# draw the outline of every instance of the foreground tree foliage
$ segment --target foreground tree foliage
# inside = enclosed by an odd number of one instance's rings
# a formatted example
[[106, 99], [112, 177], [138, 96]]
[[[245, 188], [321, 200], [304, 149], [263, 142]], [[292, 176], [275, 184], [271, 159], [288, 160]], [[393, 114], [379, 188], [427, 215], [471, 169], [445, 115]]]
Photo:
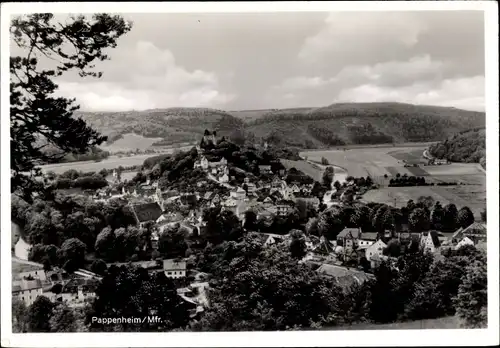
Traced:
[[38, 296], [31, 306], [28, 309], [26, 319], [27, 317], [27, 324], [29, 332], [50, 332], [50, 320], [52, 316], [52, 312], [55, 305], [48, 298], [44, 296]]
[[[83, 154], [93, 147], [102, 143], [107, 138], [100, 135], [80, 119], [74, 118], [73, 114], [78, 108], [72, 99], [52, 96], [58, 87], [54, 79], [71, 70], [75, 70], [82, 77], [89, 76], [100, 77], [103, 73], [93, 71], [95, 62], [109, 59], [103, 50], [116, 46], [118, 38], [129, 31], [132, 26], [121, 17], [104, 14], [94, 14], [90, 19], [83, 16], [73, 16], [65, 22], [57, 21], [52, 13], [24, 15], [11, 21], [10, 33], [14, 43], [23, 55], [11, 56], [10, 61], [11, 167], [11, 178], [12, 192], [20, 191], [25, 198], [31, 199], [33, 193], [42, 189], [41, 185], [33, 180], [33, 176], [40, 173], [35, 166], [62, 158], [67, 153]], [[44, 68], [41, 63], [43, 59], [49, 61], [52, 68]], [[51, 147], [57, 150], [52, 155], [46, 150]]]
[[487, 269], [485, 260], [477, 260], [466, 268], [466, 272], [458, 289], [458, 293], [455, 299], [455, 302], [458, 316], [463, 320], [465, 328], [485, 328], [487, 325]]
[[50, 331], [53, 332], [77, 332], [77, 324], [76, 320], [77, 320], [74, 310], [69, 307], [66, 304], [62, 303], [54, 307], [52, 315], [49, 321]]
[[[149, 275], [146, 269], [123, 266], [119, 267], [111, 266], [96, 292], [97, 298], [87, 312], [86, 325], [90, 325], [90, 331], [115, 331], [119, 332], [160, 331], [165, 331], [186, 326], [190, 317], [185, 303], [177, 294], [175, 284], [161, 272]], [[103, 325], [98, 323], [92, 323], [92, 317], [107, 318], [118, 318], [122, 317], [137, 318], [142, 318], [149, 315], [156, 315], [162, 318], [161, 322], [148, 322], [132, 324]]]
[[27, 331], [27, 319], [28, 309], [23, 301], [17, 298], [12, 298], [12, 322], [13, 324], [12, 329], [13, 333], [21, 333]]
[[229, 267], [219, 267], [219, 271], [210, 291], [209, 299], [212, 304], [201, 320], [192, 324], [192, 329], [197, 330], [237, 331], [246, 330], [284, 330], [288, 328], [309, 327], [316, 322], [320, 324], [334, 319], [328, 317], [330, 313], [337, 312], [337, 299], [341, 291], [333, 284], [333, 280], [318, 275], [307, 266], [299, 264], [291, 256], [286, 248], [273, 247], [269, 249], [263, 249], [257, 238], [250, 234], [241, 242], [232, 246], [230, 254], [226, 251], [224, 256], [229, 263]]

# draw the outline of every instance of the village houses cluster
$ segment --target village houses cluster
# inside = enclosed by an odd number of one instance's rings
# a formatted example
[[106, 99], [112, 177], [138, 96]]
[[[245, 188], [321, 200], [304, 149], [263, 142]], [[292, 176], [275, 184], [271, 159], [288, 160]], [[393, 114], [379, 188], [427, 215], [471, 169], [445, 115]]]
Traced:
[[[271, 180], [245, 178], [241, 186], [232, 186], [228, 161], [224, 157], [215, 162], [209, 161], [198, 146], [199, 154], [194, 166], [206, 172], [206, 179], [197, 182], [195, 190], [184, 192], [174, 189], [162, 190], [156, 181], [148, 180], [131, 188], [124, 188], [120, 191], [115, 188], [106, 193], [100, 189], [94, 196], [95, 201], [104, 201], [114, 198], [126, 198], [139, 228], [151, 223], [155, 225], [151, 238], [151, 247], [157, 251], [160, 236], [173, 226], [179, 225], [193, 235], [201, 236], [207, 231], [202, 211], [206, 208], [220, 206], [222, 210], [231, 210], [244, 224], [245, 214], [248, 210], [254, 211], [258, 219], [267, 217], [286, 216], [295, 209], [297, 200], [301, 199], [318, 211], [320, 200], [311, 194], [313, 184], [289, 183], [285, 181], [286, 170], [273, 171], [269, 165], [259, 165], [260, 173], [266, 174]], [[470, 226], [452, 233], [429, 231], [418, 233], [386, 231], [382, 239], [379, 233], [353, 228], [344, 228], [333, 242], [321, 237], [305, 236], [307, 253], [301, 261], [318, 265], [316, 271], [333, 277], [341, 284], [359, 283], [374, 276], [363, 267], [363, 261], [372, 269], [377, 268], [383, 260], [388, 261], [395, 258], [383, 254], [391, 240], [398, 240], [402, 254], [409, 248], [416, 247], [439, 256], [444, 248], [458, 248], [464, 245], [484, 246], [486, 238], [486, 226], [476, 222]], [[45, 272], [41, 264], [25, 263], [22, 272], [15, 275], [12, 293], [28, 305], [32, 304], [36, 297], [43, 294], [53, 301], [65, 301], [71, 306], [81, 306], [95, 295], [95, 290], [101, 277], [85, 270], [79, 270], [71, 276], [60, 270]], [[195, 281], [177, 288], [179, 296], [192, 306], [192, 316], [200, 313], [208, 305], [207, 292], [209, 275], [188, 268], [185, 258], [131, 262], [136, 266], [145, 268], [152, 272], [162, 271], [167, 277], [178, 280], [186, 278], [189, 273], [194, 275]], [[265, 247], [279, 242], [290, 243], [292, 237], [288, 234], [284, 235], [253, 231], [260, 237]], [[225, 194], [203, 189], [210, 181], [227, 189]], [[119, 184], [122, 178], [115, 170], [113, 186]], [[178, 211], [171, 207], [179, 207]]]

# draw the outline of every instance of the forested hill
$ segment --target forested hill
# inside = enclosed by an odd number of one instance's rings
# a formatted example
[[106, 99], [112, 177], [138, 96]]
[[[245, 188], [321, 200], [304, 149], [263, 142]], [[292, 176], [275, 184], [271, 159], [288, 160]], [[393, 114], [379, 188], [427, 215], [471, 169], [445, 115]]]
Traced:
[[240, 130], [238, 137], [243, 135], [252, 141], [266, 140], [272, 144], [305, 148], [318, 148], [349, 144], [366, 144], [435, 141], [439, 141], [465, 130], [485, 126], [485, 113], [462, 110], [453, 108], [395, 103], [345, 103], [316, 108], [309, 107], [288, 109], [229, 111], [204, 108], [176, 108], [121, 112], [100, 112], [96, 113], [80, 112], [76, 115], [83, 118], [112, 141], [127, 133], [134, 133], [148, 137], [163, 138], [161, 144], [166, 145], [178, 143], [199, 141], [205, 129], [216, 130], [218, 135], [228, 136], [236, 130]]
[[426, 106], [398, 103], [342, 103], [319, 108], [304, 109], [273, 110], [262, 114], [261, 117], [247, 123], [247, 130], [252, 132], [258, 137], [269, 138], [270, 142], [280, 142], [284, 144], [309, 148], [350, 144], [373, 144], [377, 143], [439, 141], [463, 130], [485, 126], [485, 114], [481, 112], [476, 112], [446, 107]]
[[431, 155], [438, 158], [445, 158], [453, 162], [481, 163], [484, 168], [485, 166], [486, 128], [477, 128], [458, 133], [449, 138], [444, 141], [431, 146], [429, 149]]
[[198, 141], [203, 133], [205, 129], [216, 129], [220, 135], [226, 135], [235, 129], [239, 129], [243, 127], [243, 121], [222, 110], [211, 109], [207, 108], [169, 108], [167, 109], [159, 109], [140, 111], [114, 112], [79, 112], [74, 116], [81, 117], [103, 134], [108, 136], [108, 140], [112, 141], [120, 138], [122, 134], [133, 133], [152, 138], [164, 138], [164, 145], [186, 142]]

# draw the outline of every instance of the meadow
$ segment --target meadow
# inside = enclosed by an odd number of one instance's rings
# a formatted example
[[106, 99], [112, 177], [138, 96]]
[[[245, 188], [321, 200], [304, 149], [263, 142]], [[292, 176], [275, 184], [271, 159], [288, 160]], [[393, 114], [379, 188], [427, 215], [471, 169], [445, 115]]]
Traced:
[[143, 150], [150, 148], [152, 144], [164, 138], [149, 138], [133, 133], [123, 134], [123, 137], [117, 140], [112, 143], [101, 146], [102, 149], [108, 151], [112, 153], [122, 151], [133, 151], [138, 149]]
[[424, 163], [427, 161], [422, 157], [423, 152], [427, 147], [426, 143], [419, 143], [412, 146], [409, 144], [404, 144], [394, 147], [390, 146], [380, 147], [356, 147], [350, 146], [345, 149], [307, 151], [300, 153], [301, 157], [306, 157], [310, 160], [320, 162], [322, 157], [326, 158], [331, 165], [335, 165], [346, 169], [349, 175], [356, 177], [365, 177], [369, 175], [373, 178], [382, 177], [386, 175], [392, 177], [398, 174], [412, 176], [461, 175], [484, 175], [484, 171], [476, 163], [456, 163], [445, 165], [428, 165], [417, 167], [404, 167], [406, 161], [413, 163], [419, 162]]
[[486, 189], [485, 185], [459, 185], [457, 186], [430, 186], [408, 187], [386, 187], [369, 191], [363, 195], [362, 202], [377, 202], [400, 207], [405, 206], [410, 199], [416, 201], [422, 196], [429, 196], [443, 205], [452, 203], [456, 205], [458, 209], [468, 205], [478, 220], [480, 216], [480, 212], [486, 207]]
[[402, 175], [406, 173], [408, 175], [413, 175], [408, 169], [404, 167], [404, 163], [402, 159], [398, 159], [390, 155], [390, 152], [396, 151], [416, 153], [419, 150], [421, 154], [426, 149], [426, 145], [420, 144], [410, 147], [409, 146], [394, 148], [396, 147], [346, 147], [346, 149], [311, 151], [302, 152], [300, 155], [314, 161], [321, 161], [322, 157], [326, 158], [330, 164], [345, 168], [349, 175], [356, 177], [367, 177], [365, 176], [377, 177], [386, 175], [391, 176], [397, 171]]
[[[295, 161], [282, 159], [281, 162], [285, 167], [288, 170], [292, 168], [299, 170], [315, 179], [317, 181], [322, 182], [323, 171], [326, 166], [321, 165], [307, 162], [308, 161]], [[334, 167], [334, 181], [338, 181], [342, 183], [346, 179], [347, 175], [346, 171], [342, 168], [335, 166], [331, 166]]]
[[[411, 146], [406, 144], [395, 147], [349, 147], [345, 150], [310, 151], [299, 154], [313, 161], [321, 161], [322, 157], [326, 158], [331, 165], [337, 165], [346, 169], [348, 175], [358, 177], [370, 175], [382, 188], [368, 191], [361, 199], [366, 202], [380, 202], [400, 207], [404, 205], [411, 199], [416, 200], [421, 196], [430, 196], [444, 205], [451, 203], [455, 204], [459, 209], [464, 206], [469, 206], [477, 219], [486, 205], [486, 178], [485, 173], [477, 163], [454, 163], [446, 165], [438, 165], [414, 167], [404, 167], [405, 161], [415, 163], [420, 161], [425, 163], [422, 156], [423, 152], [426, 148], [426, 144], [415, 144]], [[387, 187], [390, 179], [398, 174], [412, 176], [424, 176], [427, 183], [454, 182], [460, 185], [452, 186]]]

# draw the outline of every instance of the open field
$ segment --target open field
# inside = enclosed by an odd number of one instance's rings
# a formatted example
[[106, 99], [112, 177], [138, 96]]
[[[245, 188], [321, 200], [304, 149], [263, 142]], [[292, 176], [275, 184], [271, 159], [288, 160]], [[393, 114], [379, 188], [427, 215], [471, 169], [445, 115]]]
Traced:
[[362, 201], [367, 202], [374, 202], [383, 203], [399, 207], [405, 206], [410, 199], [415, 201], [421, 196], [430, 196], [436, 201], [440, 201], [443, 206], [452, 203], [456, 205], [458, 209], [467, 206], [472, 210], [477, 220], [480, 216], [480, 212], [486, 207], [486, 187], [483, 185], [460, 185], [456, 186], [431, 186], [409, 187], [387, 187], [369, 191], [363, 195]]
[[429, 175], [475, 175], [479, 174], [484, 176], [484, 172], [480, 169], [478, 164], [474, 163], [454, 163], [446, 165], [440, 165], [428, 166], [424, 167], [425, 171], [429, 173]]
[[430, 319], [413, 321], [396, 323], [382, 324], [363, 323], [357, 324], [334, 327], [324, 327], [323, 330], [396, 330], [429, 329], [460, 329], [460, 321], [457, 317], [451, 316], [449, 317], [445, 317], [434, 319]]
[[356, 177], [364, 177], [368, 176], [375, 177], [387, 175], [392, 176], [396, 171], [402, 174], [412, 175], [408, 168], [404, 168], [404, 162], [388, 154], [395, 151], [414, 153], [419, 150], [422, 154], [427, 145], [419, 144], [413, 146], [405, 147], [367, 147], [349, 148], [345, 150], [333, 150], [311, 151], [301, 153], [300, 156], [306, 156], [311, 160], [320, 161], [323, 156], [328, 160], [330, 164], [339, 166], [346, 169], [349, 175]]
[[189, 146], [176, 149], [171, 148], [161, 152], [153, 154], [144, 154], [125, 157], [111, 156], [99, 162], [92, 161], [88, 161], [65, 163], [52, 164], [40, 166], [43, 172], [52, 171], [58, 174], [60, 174], [70, 169], [87, 172], [92, 171], [99, 171], [103, 169], [113, 169], [119, 166], [129, 166], [142, 165], [145, 159], [158, 155], [171, 153], [177, 150], [188, 150], [193, 146]]
[[[310, 163], [306, 161], [295, 161], [282, 159], [281, 161], [287, 170], [291, 168], [295, 168], [310, 176], [315, 180], [321, 182], [322, 180], [323, 173], [325, 166], [323, 165]], [[334, 181], [344, 182], [347, 174], [343, 168], [337, 167], [332, 165], [335, 174], [333, 180]]]
[[296, 169], [301, 171], [307, 175], [313, 178], [314, 180], [321, 181], [322, 179], [323, 170], [318, 166], [315, 166], [305, 161], [293, 161], [291, 160], [281, 159], [281, 162], [285, 167], [288, 170], [292, 168], [296, 168]]
[[355, 147], [351, 146], [347, 147], [345, 151], [341, 149], [331, 150], [320, 150], [306, 151], [299, 154], [303, 157], [307, 156], [309, 160], [320, 162], [323, 156], [328, 160], [330, 164], [345, 168], [348, 174], [357, 177], [365, 177], [369, 175], [373, 178], [387, 176], [396, 176], [396, 174], [412, 176], [459, 175], [484, 175], [484, 171], [482, 171], [476, 163], [455, 163], [447, 165], [437, 165], [417, 167], [404, 167], [405, 161], [414, 162], [423, 161], [422, 153], [426, 148], [426, 143], [406, 144], [396, 147]]
[[141, 135], [138, 135], [134, 133], [123, 134], [123, 138], [119, 139], [108, 145], [101, 146], [102, 149], [111, 152], [111, 153], [121, 151], [132, 151], [137, 149], [142, 150], [148, 149], [155, 142], [163, 139], [161, 138], [148, 138]]
[[[137, 171], [125, 171], [127, 172], [122, 172], [121, 177], [122, 181], [129, 180], [133, 179], [137, 173]], [[113, 175], [108, 175], [105, 179], [109, 182], [113, 182], [114, 180], [114, 179]]]
[[406, 149], [391, 151], [387, 153], [398, 160], [407, 161], [418, 161], [427, 162], [427, 161], [423, 156], [423, 152], [419, 146], [418, 148], [412, 149]]
[[443, 205], [450, 203], [447, 199], [435, 191], [435, 187], [425, 186], [419, 187], [387, 187], [369, 191], [363, 195], [362, 201], [383, 203], [400, 207], [407, 204], [407, 202], [411, 199], [416, 201], [420, 196], [430, 196]]
[[431, 175], [424, 169], [426, 168], [418, 167], [408, 167], [404, 169], [408, 170], [411, 174], [411, 175], [416, 176], [426, 176]]

